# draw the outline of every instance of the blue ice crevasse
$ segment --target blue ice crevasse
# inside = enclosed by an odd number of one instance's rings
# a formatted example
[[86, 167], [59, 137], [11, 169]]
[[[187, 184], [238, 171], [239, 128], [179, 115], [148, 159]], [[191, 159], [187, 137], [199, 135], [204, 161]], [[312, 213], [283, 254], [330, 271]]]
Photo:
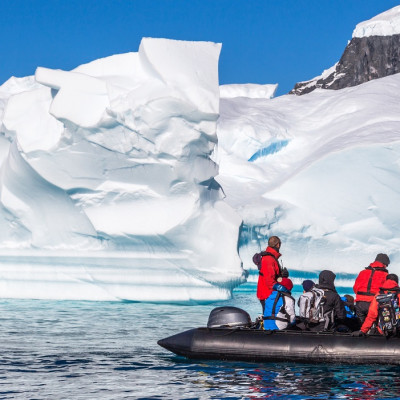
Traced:
[[289, 142], [290, 141], [286, 139], [284, 140], [276, 141], [272, 143], [268, 146], [260, 149], [250, 157], [248, 161], [252, 162], [255, 161], [260, 158], [263, 157], [276, 153], [286, 146]]

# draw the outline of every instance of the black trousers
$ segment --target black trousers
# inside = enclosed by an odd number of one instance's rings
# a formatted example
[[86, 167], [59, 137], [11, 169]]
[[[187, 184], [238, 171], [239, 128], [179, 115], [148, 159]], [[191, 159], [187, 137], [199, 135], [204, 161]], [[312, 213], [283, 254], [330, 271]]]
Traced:
[[369, 308], [371, 303], [366, 301], [357, 301], [355, 307], [357, 317], [360, 319], [361, 324], [363, 324], [364, 320], [365, 320], [368, 313]]
[[265, 300], [259, 300], [262, 306], [262, 315], [264, 315], [265, 307]]

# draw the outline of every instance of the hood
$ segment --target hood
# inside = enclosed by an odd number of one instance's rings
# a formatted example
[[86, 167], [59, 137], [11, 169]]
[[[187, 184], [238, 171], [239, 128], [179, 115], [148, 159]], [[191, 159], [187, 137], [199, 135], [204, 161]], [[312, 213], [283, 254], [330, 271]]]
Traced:
[[387, 266], [386, 265], [378, 261], [373, 261], [375, 262], [372, 262], [369, 266], [373, 268], [385, 268], [386, 270]]
[[319, 276], [319, 287], [324, 288], [330, 289], [332, 290], [336, 290], [334, 283], [336, 276], [332, 271], [328, 270], [325, 270], [321, 272]]
[[381, 288], [384, 289], [390, 289], [399, 288], [398, 284], [393, 280], [389, 279], [382, 284]]
[[[291, 291], [293, 287], [293, 283], [290, 278], [283, 277], [279, 283], [283, 286], [288, 290]], [[279, 281], [279, 278], [278, 279]]]
[[281, 255], [275, 248], [267, 246], [269, 247], [266, 248], [266, 252], [268, 252], [272, 254], [278, 259]]

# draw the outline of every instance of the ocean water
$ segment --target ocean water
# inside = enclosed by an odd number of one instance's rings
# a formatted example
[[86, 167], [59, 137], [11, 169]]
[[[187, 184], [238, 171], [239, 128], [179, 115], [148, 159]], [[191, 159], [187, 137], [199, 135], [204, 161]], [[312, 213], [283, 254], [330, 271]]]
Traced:
[[92, 302], [21, 300], [0, 300], [1, 317], [0, 326], [1, 360], [0, 375], [0, 399], [367, 399], [400, 398], [400, 371], [398, 367], [371, 365], [366, 366], [301, 364], [291, 363], [268, 363], [256, 364], [239, 362], [205, 361], [192, 361], [176, 356], [157, 345], [157, 340], [190, 328], [206, 325], [209, 313], [215, 306], [232, 305], [246, 309], [254, 319], [259, 313], [261, 307], [255, 297], [255, 283], [248, 283], [235, 290], [233, 298], [229, 301], [198, 305], [163, 305], [126, 302]]

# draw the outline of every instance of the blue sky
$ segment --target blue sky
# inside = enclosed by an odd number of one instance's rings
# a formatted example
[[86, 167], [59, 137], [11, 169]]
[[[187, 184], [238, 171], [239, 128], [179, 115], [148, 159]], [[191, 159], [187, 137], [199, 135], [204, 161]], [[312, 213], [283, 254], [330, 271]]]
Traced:
[[311, 79], [338, 61], [357, 23], [371, 18], [377, 14], [398, 5], [399, 1], [385, 0], [146, 0], [10, 0], [2, 2], [0, 13], [0, 51], [1, 57], [0, 84], [13, 75], [19, 77], [33, 74], [37, 66], [67, 70], [101, 57], [137, 50], [142, 37], [161, 37], [185, 40], [203, 40], [223, 43], [219, 67], [220, 83], [279, 83], [278, 95], [286, 93], [299, 81]]

